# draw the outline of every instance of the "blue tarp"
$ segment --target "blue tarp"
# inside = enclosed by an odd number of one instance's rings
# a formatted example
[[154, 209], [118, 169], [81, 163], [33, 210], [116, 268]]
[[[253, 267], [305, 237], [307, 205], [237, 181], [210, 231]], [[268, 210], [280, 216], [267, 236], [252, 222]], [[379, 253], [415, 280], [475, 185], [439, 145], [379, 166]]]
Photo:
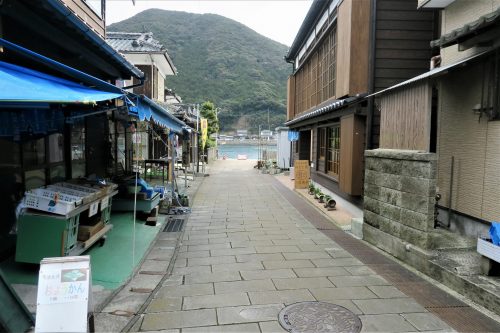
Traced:
[[290, 131], [292, 130], [288, 131], [288, 141], [298, 141], [299, 137], [299, 132], [297, 131]]
[[492, 243], [498, 246], [500, 246], [500, 223], [498, 222], [492, 222], [489, 232], [492, 240]]
[[37, 71], [0, 61], [0, 105], [5, 102], [10, 103], [14, 102], [27, 103], [35, 102], [56, 103], [93, 103], [99, 101], [114, 99], [123, 96], [123, 94], [98, 90], [83, 86], [77, 83], [46, 74]]
[[129, 109], [132, 115], [136, 116], [142, 121], [146, 121], [151, 120], [160, 125], [164, 127], [168, 128], [173, 132], [181, 135], [183, 131], [183, 127], [187, 127], [185, 123], [181, 121], [171, 114], [165, 109], [144, 95], [132, 97], [131, 102], [135, 104], [134, 106], [130, 106]]

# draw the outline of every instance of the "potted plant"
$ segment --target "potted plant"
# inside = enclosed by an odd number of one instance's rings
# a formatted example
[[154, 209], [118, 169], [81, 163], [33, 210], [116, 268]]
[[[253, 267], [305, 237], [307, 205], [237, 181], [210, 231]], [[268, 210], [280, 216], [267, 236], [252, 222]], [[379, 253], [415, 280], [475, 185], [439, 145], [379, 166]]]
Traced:
[[313, 183], [311, 181], [309, 184], [308, 190], [309, 188], [308, 192], [310, 195], [314, 195], [315, 193], [316, 188], [315, 187]]
[[315, 188], [315, 192], [314, 197], [315, 199], [319, 200], [320, 197], [323, 193], [322, 194], [321, 189], [317, 188]]
[[336, 205], [336, 201], [330, 196], [329, 195], [325, 195], [324, 200], [324, 208], [327, 208], [329, 210], [334, 210]]

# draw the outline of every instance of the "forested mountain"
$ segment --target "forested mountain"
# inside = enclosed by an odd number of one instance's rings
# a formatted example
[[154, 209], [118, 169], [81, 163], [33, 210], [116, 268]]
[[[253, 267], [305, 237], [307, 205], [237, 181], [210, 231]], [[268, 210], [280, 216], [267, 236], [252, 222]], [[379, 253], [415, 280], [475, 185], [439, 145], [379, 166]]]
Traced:
[[282, 124], [285, 120], [286, 106], [286, 80], [292, 69], [291, 65], [286, 63], [283, 59], [288, 47], [261, 35], [242, 24], [216, 14], [196, 14], [156, 9], [150, 9], [108, 27], [109, 31], [139, 32], [148, 31], [153, 32], [153, 37], [161, 42], [167, 49], [178, 71], [178, 76], [167, 76], [167, 86], [175, 91], [187, 103], [200, 103], [208, 100], [214, 102], [220, 109], [219, 117], [222, 130], [241, 129], [247, 128], [255, 132], [259, 125], [267, 129], [269, 112], [271, 129]]

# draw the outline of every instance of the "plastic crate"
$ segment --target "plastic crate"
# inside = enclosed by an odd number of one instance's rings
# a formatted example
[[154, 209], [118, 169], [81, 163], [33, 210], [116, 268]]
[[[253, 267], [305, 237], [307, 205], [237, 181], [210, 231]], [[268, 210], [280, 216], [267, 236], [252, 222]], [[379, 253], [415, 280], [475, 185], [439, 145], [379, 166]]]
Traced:
[[37, 195], [31, 192], [26, 192], [25, 194], [24, 203], [26, 207], [34, 209], [48, 212], [61, 215], [66, 215], [77, 207], [81, 203], [81, 199], [79, 202], [72, 201], [72, 202], [61, 200], [55, 200], [50, 198]]
[[48, 185], [47, 188], [51, 190], [70, 195], [77, 197], [78, 197], [82, 200], [84, 204], [88, 203], [94, 200], [95, 194], [91, 194], [87, 192], [77, 190], [61, 186], [60, 186], [56, 185]]
[[498, 246], [492, 243], [491, 240], [480, 237], [478, 238], [477, 247], [477, 252], [484, 256], [489, 258], [499, 263], [500, 263], [500, 246]]
[[49, 188], [38, 188], [27, 192], [40, 196], [51, 199], [52, 200], [60, 200], [70, 202], [76, 202], [77, 204], [81, 204], [82, 200], [83, 199], [79, 196]]

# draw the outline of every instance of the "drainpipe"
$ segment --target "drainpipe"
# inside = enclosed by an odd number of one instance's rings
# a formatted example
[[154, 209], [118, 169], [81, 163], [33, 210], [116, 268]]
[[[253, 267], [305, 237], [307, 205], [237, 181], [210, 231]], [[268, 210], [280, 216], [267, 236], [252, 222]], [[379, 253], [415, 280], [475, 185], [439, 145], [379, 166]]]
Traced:
[[137, 84], [132, 85], [121, 88], [124, 90], [130, 89], [144, 85], [144, 83], [146, 79], [145, 77], [140, 79], [139, 78], [139, 83]]
[[[375, 78], [375, 68], [376, 28], [376, 20], [377, 0], [371, 0], [371, 13], [370, 17], [371, 21], [370, 42], [370, 52], [369, 77], [369, 94], [372, 94], [374, 92]], [[374, 101], [374, 97], [370, 97], [368, 101], [368, 106], [367, 123], [366, 136], [367, 134], [365, 149], [367, 150], [373, 148], [372, 135], [372, 131], [374, 111], [375, 105]]]

